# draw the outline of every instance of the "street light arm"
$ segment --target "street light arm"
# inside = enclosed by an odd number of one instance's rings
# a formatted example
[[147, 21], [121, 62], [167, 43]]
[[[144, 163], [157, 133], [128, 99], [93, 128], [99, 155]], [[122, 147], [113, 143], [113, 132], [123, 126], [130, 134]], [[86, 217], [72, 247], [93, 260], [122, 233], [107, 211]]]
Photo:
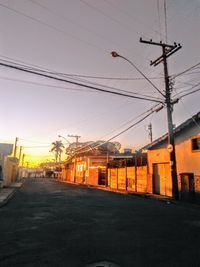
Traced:
[[119, 57], [123, 59], [133, 66], [149, 83], [164, 97], [166, 96], [157, 88], [157, 85], [156, 87], [154, 83], [152, 83], [152, 82], [137, 66], [130, 60], [123, 56], [119, 54], [115, 51], [112, 51], [111, 53], [112, 57]]
[[68, 144], [71, 144], [64, 136], [58, 135], [59, 138], [63, 138], [66, 142], [67, 141]]

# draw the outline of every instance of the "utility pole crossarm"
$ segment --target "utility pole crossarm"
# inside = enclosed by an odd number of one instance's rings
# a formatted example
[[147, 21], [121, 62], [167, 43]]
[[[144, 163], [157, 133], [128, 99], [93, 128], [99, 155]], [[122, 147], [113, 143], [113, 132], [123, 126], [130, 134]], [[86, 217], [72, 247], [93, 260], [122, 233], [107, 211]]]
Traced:
[[79, 137], [80, 139], [81, 137], [82, 136], [74, 135], [68, 135], [68, 137], [74, 137], [76, 140], [76, 144], [78, 144]]
[[[173, 48], [177, 46], [177, 44], [178, 43], [174, 42], [174, 45], [170, 45], [162, 42], [163, 41], [157, 42], [153, 42], [151, 38], [150, 41], [144, 40], [141, 38], [140, 37], [140, 42], [143, 43], [154, 45], [160, 46], [164, 46], [168, 48]], [[180, 45], [179, 43], [178, 45]]]
[[153, 42], [151, 39], [150, 41], [144, 40], [141, 38], [140, 37], [140, 42], [143, 43], [153, 45], [159, 46], [163, 48], [163, 54], [155, 60], [150, 62], [150, 65], [156, 66], [162, 62], [164, 57], [167, 58], [176, 52], [180, 49], [183, 47], [179, 44], [178, 45], [175, 41], [173, 45], [171, 45], [161, 42], [163, 41], [157, 42]]

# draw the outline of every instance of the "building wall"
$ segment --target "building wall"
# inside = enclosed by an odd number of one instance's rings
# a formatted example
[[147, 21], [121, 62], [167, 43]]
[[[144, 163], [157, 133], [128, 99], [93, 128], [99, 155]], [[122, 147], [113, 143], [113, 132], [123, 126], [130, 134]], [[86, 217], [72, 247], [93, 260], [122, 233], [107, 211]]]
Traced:
[[98, 185], [98, 168], [94, 167], [95, 168], [89, 168], [89, 174], [86, 178], [86, 184], [91, 185]]
[[69, 166], [71, 167], [65, 167], [62, 169], [61, 176], [61, 180], [65, 181], [74, 182], [74, 170], [73, 166]]
[[13, 161], [9, 158], [6, 158], [5, 164], [4, 167], [4, 186], [9, 186], [11, 183], [16, 181], [17, 177], [17, 169], [18, 171], [17, 163]]
[[192, 148], [191, 143], [191, 139], [188, 139], [181, 143], [176, 146], [176, 151], [177, 165], [177, 169], [178, 173], [191, 172], [192, 172], [196, 175], [200, 175], [200, 150], [196, 151], [193, 151]]
[[[93, 156], [91, 157], [77, 157], [75, 163], [75, 159], [73, 159], [71, 164], [69, 164], [67, 168], [62, 168], [61, 180], [68, 181], [79, 183], [81, 183], [91, 185], [98, 185], [99, 181], [99, 168], [106, 165], [107, 161], [107, 157], [105, 156]], [[75, 181], [74, 180], [74, 176], [76, 176]], [[76, 167], [76, 174], [75, 171], [75, 165]]]
[[[181, 185], [180, 176], [181, 173], [193, 173], [194, 175], [195, 191], [200, 193], [200, 150], [196, 151], [192, 151], [192, 146], [191, 139], [198, 136], [199, 129], [197, 127], [184, 132], [178, 137], [176, 139], [176, 160], [177, 166], [178, 182], [179, 190], [181, 189]], [[151, 150], [148, 151], [148, 168], [149, 168], [147, 189], [149, 193], [153, 193], [153, 165], [157, 163], [166, 163], [170, 164], [170, 154], [166, 148], [167, 144], [166, 143], [162, 145], [162, 148]], [[171, 179], [170, 173], [166, 179]], [[170, 195], [172, 194], [167, 194]]]

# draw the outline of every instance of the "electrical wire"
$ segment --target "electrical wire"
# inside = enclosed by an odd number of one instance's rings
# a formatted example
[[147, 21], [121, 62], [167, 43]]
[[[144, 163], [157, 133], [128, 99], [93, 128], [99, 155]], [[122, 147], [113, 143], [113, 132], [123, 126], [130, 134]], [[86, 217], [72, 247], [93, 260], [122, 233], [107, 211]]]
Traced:
[[[133, 14], [131, 14], [123, 9], [121, 8], [120, 7], [116, 2], [112, 1], [112, 3], [108, 0], [103, 0], [111, 6], [119, 11], [123, 14], [124, 14], [135, 22], [136, 21], [137, 21], [139, 25], [143, 24], [145, 27], [150, 29], [156, 34], [160, 36], [160, 34], [162, 35], [160, 30], [160, 32], [155, 29], [148, 27], [151, 26], [147, 23], [143, 23], [145, 22], [141, 20], [137, 18], [137, 19], [134, 17], [133, 19]], [[139, 34], [140, 36], [140, 33]]]
[[181, 91], [175, 94], [174, 97], [183, 93], [183, 92], [187, 92], [191, 90], [200, 85], [200, 82], [198, 82], [198, 83], [187, 89]]
[[[1, 61], [2, 60], [9, 63], [13, 64], [19, 64], [20, 66], [27, 67], [28, 64], [30, 69], [31, 66], [38, 69], [43, 69], [43, 71], [45, 71], [51, 74], [64, 75], [62, 76], [72, 77], [70, 76], [74, 77], [87, 78], [91, 79], [110, 80], [116, 80], [129, 81], [133, 81], [138, 80], [136, 81], [145, 80], [145, 78], [143, 77], [111, 77], [101, 76], [87, 75], [70, 73], [66, 73], [55, 71], [48, 69], [22, 61], [14, 59], [10, 57], [5, 56], [0, 54], [0, 57], [1, 57], [9, 59], [11, 61], [0, 58]], [[153, 76], [155, 77], [147, 77], [151, 80], [157, 80], [165, 78], [162, 76], [157, 77]]]
[[[135, 120], [140, 117], [147, 113], [149, 113], [146, 115], [138, 121], [125, 129], [121, 131], [102, 143], [92, 147], [94, 149], [106, 143], [107, 143], [117, 137], [124, 133], [138, 124], [144, 120], [156, 111], [156, 109], [157, 105], [156, 105], [139, 115], [133, 119], [131, 120]], [[89, 151], [92, 149], [90, 148], [84, 151], [82, 151], [83, 149], [88, 147], [88, 144], [84, 146], [80, 148], [79, 148], [74, 152], [77, 153], [81, 151], [82, 152], [80, 153]], [[110, 135], [113, 131], [108, 134], [107, 134], [100, 138], [100, 140], [106, 136]], [[90, 142], [90, 147], [93, 144], [97, 143], [97, 141], [93, 141], [95, 142]], [[74, 156], [73, 154], [72, 157]], [[130, 120], [129, 122], [131, 122]], [[125, 125], [124, 123], [123, 125]]]
[[160, 39], [162, 39], [162, 34], [161, 31], [162, 33], [161, 28], [161, 22], [160, 9], [160, 0], [157, 0], [157, 5], [158, 19], [159, 31], [160, 35]]
[[[138, 121], [133, 124], [120, 132], [117, 134], [113, 136], [104, 142], [100, 144], [97, 144], [99, 145], [93, 147], [94, 150], [96, 148], [103, 145], [104, 144], [109, 142], [117, 137], [121, 135], [129, 130], [143, 121], [153, 113], [155, 111], [151, 111], [151, 112], [142, 118]], [[81, 153], [84, 153], [91, 150], [92, 149], [87, 149], [89, 150], [81, 151]]]
[[146, 111], [139, 115], [135, 117], [130, 120], [129, 120], [124, 123], [119, 127], [113, 130], [100, 138], [100, 140], [106, 137], [107, 136], [108, 136], [114, 132], [118, 130], [124, 126], [127, 126], [125, 125], [129, 124], [142, 116], [147, 113], [153, 110], [155, 111], [155, 110], [158, 106], [160, 104], [156, 105], [152, 107]]
[[200, 62], [194, 65], [179, 73], [178, 74], [170, 75], [171, 78], [176, 78], [182, 75], [191, 70], [200, 65]]
[[[128, 27], [132, 32], [132, 28], [128, 25], [125, 25], [120, 22], [120, 21], [115, 18], [110, 16], [103, 11], [99, 8], [90, 4], [84, 0], [78, 0], [82, 3], [88, 6], [89, 7], [102, 15], [115, 23], [117, 23], [120, 27], [124, 29], [130, 33], [130, 30], [129, 32]], [[141, 33], [137, 32], [138, 35]]]
[[153, 97], [149, 95], [143, 94], [137, 92], [133, 92], [126, 90], [121, 89], [109, 86], [104, 85], [90, 81], [84, 79], [76, 78], [70, 76], [70, 77], [66, 74], [62, 73], [44, 70], [42, 69], [32, 68], [23, 64], [17, 64], [14, 62], [9, 61], [5, 60], [1, 60], [4, 62], [14, 64], [21, 67], [22, 65], [23, 69], [30, 70], [38, 71], [47, 74], [53, 74], [57, 76], [60, 76], [69, 78], [76, 81], [80, 81], [85, 83], [97, 86], [100, 86], [105, 88], [114, 90], [120, 92], [126, 93], [134, 95], [137, 95], [145, 97], [152, 99], [154, 99], [158, 100], [158, 99], [162, 101], [162, 99]]
[[[186, 111], [194, 122], [199, 129], [200, 129], [200, 124], [195, 120], [191, 114], [191, 111], [190, 113], [188, 109], [182, 100], [181, 98], [180, 101], [184, 108], [184, 111]], [[176, 89], [175, 90], [176, 92]]]
[[104, 49], [98, 46], [80, 38], [70, 33], [60, 29], [53, 25], [51, 25], [32, 16], [26, 14], [20, 11], [10, 7], [4, 4], [0, 3], [0, 6], [13, 12], [17, 14], [27, 18], [31, 20], [47, 27], [65, 35], [66, 36], [70, 36], [70, 37], [79, 41], [83, 43], [93, 47], [104, 52], [108, 53], [110, 51], [107, 51]]
[[85, 90], [83, 91], [82, 89], [76, 88], [69, 88], [56, 85], [55, 86], [53, 85], [47, 84], [36, 82], [29, 81], [20, 79], [16, 79], [7, 77], [0, 76], [0, 79], [7, 80], [14, 82], [18, 82], [23, 83], [34, 85], [45, 87], [53, 88], [58, 89], [63, 89], [69, 91], [73, 91], [77, 92], [77, 91], [81, 92], [85, 92], [86, 93], [90, 92], [89, 90]]
[[191, 111], [190, 113], [186, 106], [183, 102], [181, 98], [180, 100], [182, 105], [183, 105], [184, 109], [189, 115], [193, 121], [196, 125], [199, 130], [200, 128], [200, 124], [195, 120], [191, 114]]
[[[105, 40], [109, 40], [107, 41], [111, 42], [111, 40], [107, 39], [104, 34], [104, 36], [100, 35], [102, 34], [97, 33], [97, 31], [94, 31], [86, 27], [81, 24], [77, 23], [77, 20], [73, 20], [68, 18], [65, 16], [63, 16], [60, 12], [59, 14], [50, 8], [34, 0], [28, 0], [33, 3], [41, 8], [42, 8], [51, 14], [52, 14], [58, 18], [60, 19], [60, 18], [64, 20], [65, 21], [69, 22], [77, 27], [79, 27], [88, 32], [91, 33], [99, 38], [100, 38], [105, 41]], [[113, 41], [112, 39], [112, 44], [113, 46]], [[116, 45], [116, 44], [114, 45], [115, 47]], [[118, 47], [119, 45], [119, 44], [117, 45]]]
[[105, 93], [107, 93], [121, 96], [133, 98], [143, 100], [155, 102], [160, 103], [162, 103], [162, 101], [158, 100], [151, 100], [153, 99], [143, 97], [135, 96], [128, 94], [118, 92], [107, 90], [100, 88], [95, 87], [90, 85], [88, 85], [81, 83], [68, 80], [61, 78], [60, 78], [45, 74], [30, 70], [22, 68], [22, 67], [12, 65], [8, 64], [7, 64], [0, 62], [0, 65], [6, 67], [13, 69], [18, 70], [29, 73], [37, 75], [43, 77], [59, 81], [64, 82], [71, 84], [72, 84], [89, 89]]
[[166, 44], [168, 40], [168, 36], [167, 23], [167, 7], [166, 0], [164, 0], [164, 13], [165, 17], [164, 15], [165, 21], [165, 38]]
[[190, 95], [199, 91], [200, 91], [200, 88], [197, 89], [191, 92], [189, 92], [180, 96], [179, 99], [180, 99], [186, 96]]

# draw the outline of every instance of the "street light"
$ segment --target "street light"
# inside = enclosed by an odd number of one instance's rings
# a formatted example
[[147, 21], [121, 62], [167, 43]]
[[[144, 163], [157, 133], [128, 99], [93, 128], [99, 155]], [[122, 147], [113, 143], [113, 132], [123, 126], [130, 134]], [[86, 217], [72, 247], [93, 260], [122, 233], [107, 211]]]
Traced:
[[126, 61], [131, 65], [145, 78], [164, 98], [166, 96], [156, 87], [154, 83], [152, 83], [152, 82], [139, 68], [130, 60], [123, 56], [119, 54], [115, 51], [112, 51], [111, 53], [112, 57], [116, 58], [117, 57], [124, 59]]
[[63, 138], [68, 144], [71, 144], [64, 136], [58, 135], [59, 138]]

